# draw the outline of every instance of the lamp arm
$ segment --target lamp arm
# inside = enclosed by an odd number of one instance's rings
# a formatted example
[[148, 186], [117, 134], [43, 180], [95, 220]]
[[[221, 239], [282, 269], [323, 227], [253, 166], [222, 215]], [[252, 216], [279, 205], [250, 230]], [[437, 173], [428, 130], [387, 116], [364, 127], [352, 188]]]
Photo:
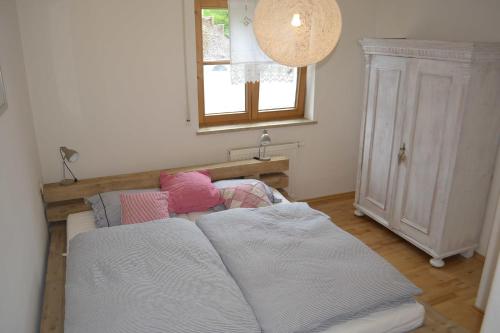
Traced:
[[64, 159], [63, 162], [63, 163], [67, 170], [68, 170], [75, 181], [76, 182], [78, 182], [78, 179], [77, 178], [72, 171]]
[[66, 158], [64, 154], [63, 153], [62, 149], [60, 147], [60, 153], [63, 163], [63, 173], [66, 167], [67, 171], [68, 170], [75, 181], [76, 182], [78, 181], [77, 177], [74, 174], [66, 162]]

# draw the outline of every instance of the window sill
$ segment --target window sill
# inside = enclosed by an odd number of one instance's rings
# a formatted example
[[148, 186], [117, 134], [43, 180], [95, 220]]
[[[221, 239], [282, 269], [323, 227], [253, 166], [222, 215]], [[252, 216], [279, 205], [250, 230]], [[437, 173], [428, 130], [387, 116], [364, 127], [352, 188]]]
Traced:
[[314, 120], [304, 119], [290, 119], [292, 120], [287, 120], [269, 121], [252, 123], [238, 124], [228, 125], [214, 126], [204, 127], [197, 130], [197, 135], [216, 134], [221, 133], [241, 131], [272, 128], [293, 126], [308, 125], [313, 125], [318, 123]]

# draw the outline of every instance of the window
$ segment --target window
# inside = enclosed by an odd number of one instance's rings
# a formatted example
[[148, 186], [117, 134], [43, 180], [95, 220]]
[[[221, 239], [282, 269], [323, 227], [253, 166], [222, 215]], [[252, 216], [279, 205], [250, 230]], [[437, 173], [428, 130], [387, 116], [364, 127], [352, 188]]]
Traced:
[[199, 102], [199, 119], [200, 127], [228, 124], [247, 123], [251, 122], [300, 118], [304, 118], [304, 110], [306, 87], [306, 68], [284, 70], [280, 75], [286, 76], [283, 80], [233, 84], [231, 78], [230, 52], [229, 16], [227, 0], [195, 0], [197, 57], [198, 96]]

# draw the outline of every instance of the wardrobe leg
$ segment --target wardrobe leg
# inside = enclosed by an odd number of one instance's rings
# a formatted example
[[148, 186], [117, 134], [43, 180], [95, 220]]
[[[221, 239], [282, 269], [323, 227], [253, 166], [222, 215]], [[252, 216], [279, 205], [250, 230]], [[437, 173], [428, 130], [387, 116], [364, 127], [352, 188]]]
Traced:
[[359, 210], [357, 208], [354, 212], [354, 215], [358, 217], [362, 217], [366, 215], [365, 214]]
[[437, 268], [441, 268], [445, 266], [445, 263], [443, 259], [439, 259], [433, 258], [430, 260], [430, 264], [434, 267]]
[[474, 249], [470, 249], [472, 250], [469, 250], [465, 252], [461, 253], [461, 254], [463, 257], [468, 259], [473, 257], [475, 252]]

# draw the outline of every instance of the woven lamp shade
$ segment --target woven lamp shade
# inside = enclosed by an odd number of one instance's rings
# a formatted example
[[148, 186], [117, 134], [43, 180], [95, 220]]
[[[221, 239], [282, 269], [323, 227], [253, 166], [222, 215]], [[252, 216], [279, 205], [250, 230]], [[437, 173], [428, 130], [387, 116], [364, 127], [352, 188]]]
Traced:
[[335, 0], [260, 0], [256, 8], [253, 24], [256, 37], [260, 47], [271, 59], [280, 64], [292, 67], [301, 67], [319, 62], [328, 56], [335, 48], [341, 35], [342, 21], [340, 10]]

